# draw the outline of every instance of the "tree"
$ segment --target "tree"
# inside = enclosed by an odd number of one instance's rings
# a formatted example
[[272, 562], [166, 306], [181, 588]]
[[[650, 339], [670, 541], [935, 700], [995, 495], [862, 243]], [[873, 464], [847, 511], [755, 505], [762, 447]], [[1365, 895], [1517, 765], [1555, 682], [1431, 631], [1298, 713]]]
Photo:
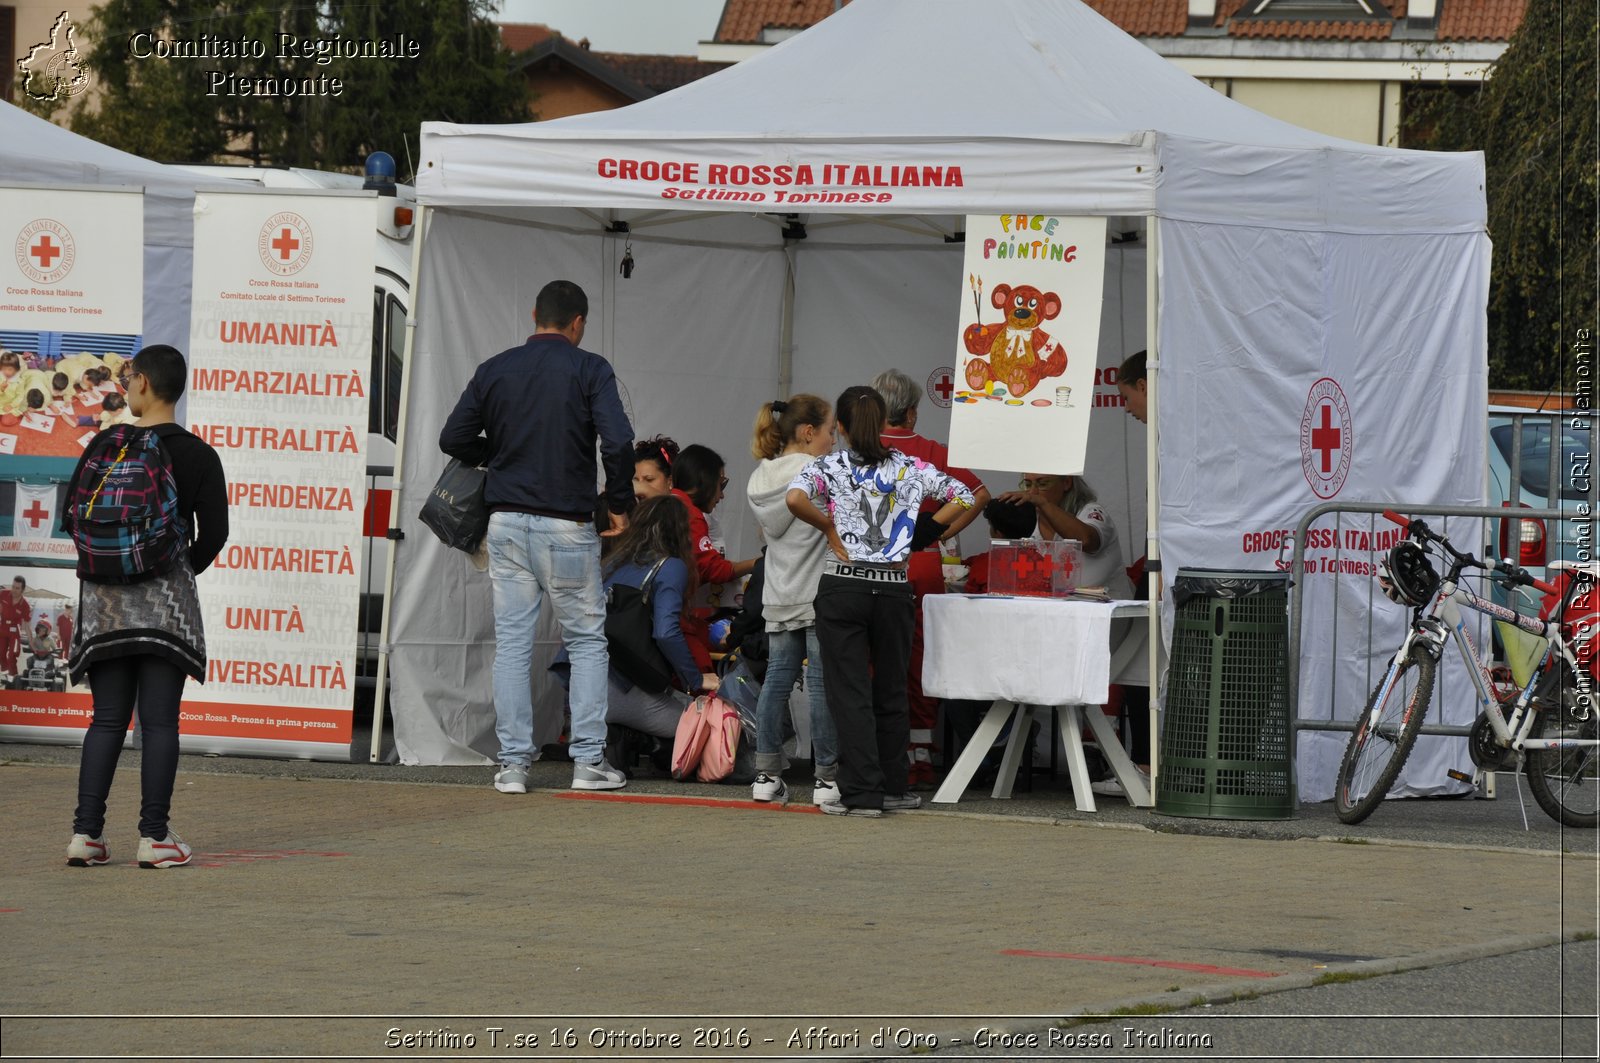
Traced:
[[[527, 120], [525, 82], [513, 72], [493, 20], [493, 0], [390, 0], [365, 4], [325, 2], [288, 6], [257, 0], [108, 0], [94, 11], [88, 35], [96, 41], [88, 61], [100, 89], [99, 99], [74, 113], [73, 129], [103, 142], [160, 161], [204, 161], [234, 156], [257, 163], [345, 170], [358, 168], [370, 151], [387, 150], [403, 163], [423, 121], [500, 122]], [[178, 57], [167, 48], [179, 44], [200, 57]]]
[[1418, 106], [1407, 108], [1408, 145], [1439, 150], [1483, 150], [1486, 158], [1489, 231], [1494, 244], [1488, 318], [1490, 378], [1492, 386], [1533, 390], [1573, 390], [1575, 368], [1574, 345], [1585, 338], [1592, 343], [1596, 311], [1596, 202], [1600, 189], [1596, 150], [1596, 5], [1588, 0], [1535, 0], [1490, 77], [1472, 91], [1413, 94]]

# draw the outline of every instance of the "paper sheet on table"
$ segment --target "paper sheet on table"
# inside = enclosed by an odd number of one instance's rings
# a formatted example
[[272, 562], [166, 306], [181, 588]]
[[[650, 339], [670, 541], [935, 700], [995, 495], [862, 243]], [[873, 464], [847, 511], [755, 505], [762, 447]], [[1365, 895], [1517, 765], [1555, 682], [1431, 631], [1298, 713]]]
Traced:
[[1063, 600], [935, 595], [924, 598], [924, 690], [934, 696], [975, 700], [1005, 699], [1020, 703], [1046, 705], [1104, 703], [1108, 697], [1111, 629], [1114, 604]]

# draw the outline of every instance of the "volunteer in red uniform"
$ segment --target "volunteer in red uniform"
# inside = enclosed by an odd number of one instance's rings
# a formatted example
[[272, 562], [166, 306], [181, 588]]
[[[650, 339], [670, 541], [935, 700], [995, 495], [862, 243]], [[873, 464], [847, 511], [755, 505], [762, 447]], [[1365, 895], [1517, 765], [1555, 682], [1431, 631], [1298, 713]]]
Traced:
[[702, 445], [692, 444], [681, 450], [672, 464], [672, 494], [680, 499], [688, 510], [698, 589], [691, 607], [684, 608], [682, 626], [691, 651], [701, 672], [714, 672], [710, 655], [708, 622], [714, 609], [713, 590], [743, 578], [753, 570], [757, 559], [730, 562], [712, 540], [707, 515], [722, 501], [728, 482], [724, 461], [716, 452]]
[[32, 608], [25, 596], [26, 584], [25, 578], [19, 575], [14, 578], [8, 593], [0, 594], [0, 670], [9, 675], [17, 674], [20, 653], [24, 639], [32, 621]]
[[[908, 697], [910, 721], [910, 782], [913, 788], [930, 788], [935, 780], [931, 756], [932, 735], [939, 711], [939, 700], [926, 695], [921, 686], [923, 643], [922, 598], [928, 594], [944, 592], [941, 550], [937, 543], [910, 556], [908, 576], [916, 598], [916, 605], [908, 682]], [[976, 503], [956, 520], [946, 536], [953, 536], [980, 514], [990, 499], [990, 493], [969, 470], [950, 466], [947, 446], [915, 433], [922, 388], [916, 381], [893, 367], [875, 377], [872, 386], [884, 398], [888, 413], [887, 428], [880, 438], [885, 446], [926, 462], [959, 481], [972, 492]], [[931, 499], [922, 509], [926, 513], [939, 508]]]
[[60, 647], [63, 655], [70, 653], [75, 625], [73, 606], [69, 603], [64, 605], [56, 621]]

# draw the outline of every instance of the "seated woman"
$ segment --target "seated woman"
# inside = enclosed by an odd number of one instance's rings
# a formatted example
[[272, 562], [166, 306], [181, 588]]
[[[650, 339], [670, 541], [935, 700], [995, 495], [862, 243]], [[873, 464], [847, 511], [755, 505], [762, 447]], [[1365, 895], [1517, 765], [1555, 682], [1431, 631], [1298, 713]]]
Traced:
[[1082, 570], [1077, 583], [1079, 587], [1103, 587], [1112, 599], [1130, 599], [1134, 593], [1123, 562], [1115, 525], [1090, 486], [1082, 477], [1029, 473], [1023, 477], [1019, 489], [999, 496], [1001, 501], [1029, 503], [1035, 507], [1038, 520], [1037, 537], [1044, 540], [1071, 539], [1080, 542], [1083, 556]]
[[[676, 688], [656, 693], [644, 691], [618, 672], [614, 665], [610, 670], [607, 724], [625, 726], [655, 737], [672, 739], [689, 698], [688, 692], [717, 689], [718, 677], [697, 667], [681, 628], [684, 603], [693, 585], [688, 513], [684, 506], [670, 495], [644, 500], [632, 513], [628, 529], [620, 535], [605, 562], [604, 586], [642, 587], [652, 568], [656, 570], [649, 589], [654, 642], [673, 669]], [[553, 666], [564, 681], [567, 673], [567, 658], [564, 649]]]
[[672, 492], [686, 507], [689, 517], [694, 570], [701, 593], [686, 612], [685, 629], [691, 649], [702, 672], [711, 671], [709, 620], [716, 604], [713, 599], [715, 589], [728, 585], [749, 574], [755, 566], [755, 558], [735, 562], [727, 559], [712, 537], [707, 516], [722, 502], [728, 482], [725, 463], [719, 454], [704, 445], [692, 444], [683, 449], [672, 464]]

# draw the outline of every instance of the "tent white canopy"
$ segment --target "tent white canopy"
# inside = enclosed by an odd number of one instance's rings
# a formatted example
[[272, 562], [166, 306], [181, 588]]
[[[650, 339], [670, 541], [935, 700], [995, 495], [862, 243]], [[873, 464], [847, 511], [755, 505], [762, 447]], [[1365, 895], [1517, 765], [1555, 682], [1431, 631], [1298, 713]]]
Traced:
[[[1159, 386], [1159, 507], [1150, 503], [1151, 555], [1184, 565], [1271, 568], [1241, 532], [1285, 527], [1324, 496], [1302, 466], [1301, 416], [1316, 381], [1336, 378], [1356, 424], [1345, 494], [1470, 503], [1481, 498], [1482, 464], [1393, 459], [1403, 439], [1384, 437], [1435, 407], [1480, 409], [1487, 385], [1483, 316], [1488, 264], [1482, 156], [1417, 153], [1337, 141], [1260, 115], [1199, 84], [1076, 0], [858, 0], [820, 25], [752, 60], [665, 95], [620, 110], [522, 126], [423, 125], [418, 200], [423, 204], [412, 353], [397, 479], [402, 496], [387, 635], [398, 748], [405, 761], [478, 762], [495, 752], [489, 678], [493, 636], [487, 581], [430, 539], [414, 512], [444, 462], [435, 445], [443, 417], [478, 361], [521, 340], [537, 288], [560, 275], [580, 282], [595, 302], [588, 345], [612, 359], [632, 403], [636, 432], [710, 443], [728, 458], [738, 485], [755, 405], [794, 388], [830, 395], [889, 366], [935, 374], [954, 360], [961, 280], [960, 215], [1028, 212], [1112, 216], [1099, 365], [1148, 345]], [[1089, 478], [1122, 501], [1143, 496], [1142, 437], [1112, 404], [1091, 429]], [[1434, 439], [1436, 455], [1484, 453], [1483, 419], [1451, 417]], [[1330, 653], [1302, 669], [1306, 691], [1362, 682]], [[755, 553], [740, 495], [723, 508], [731, 556]], [[1121, 505], [1124, 558], [1138, 556], [1146, 507]], [[1304, 586], [1312, 616], [1339, 575]], [[1312, 757], [1308, 797], [1324, 789], [1325, 751]], [[638, 276], [619, 281], [616, 264], [631, 242]], [[534, 690], [547, 710], [561, 703], [541, 675]], [[1326, 709], [1349, 717], [1366, 687]]]
[[144, 189], [145, 251], [144, 335], [149, 343], [169, 343], [186, 350], [189, 336], [194, 191], [196, 182], [192, 175], [110, 147], [50, 123], [8, 103], [0, 102], [0, 183], [71, 187], [109, 186]]

